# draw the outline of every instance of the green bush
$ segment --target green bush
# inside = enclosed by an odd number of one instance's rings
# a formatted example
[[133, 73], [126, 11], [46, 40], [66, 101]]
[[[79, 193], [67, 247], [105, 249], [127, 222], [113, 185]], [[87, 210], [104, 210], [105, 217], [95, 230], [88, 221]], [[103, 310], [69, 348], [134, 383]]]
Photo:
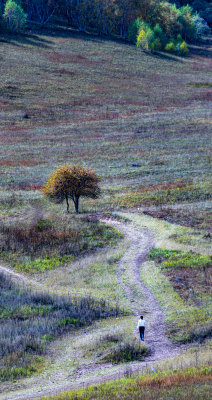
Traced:
[[177, 43], [181, 43], [180, 44], [183, 42], [182, 35], [180, 34], [178, 34], [176, 38]]
[[151, 49], [151, 45], [154, 39], [154, 33], [149, 24], [143, 22], [139, 31], [139, 32], [136, 43], [137, 47], [141, 47], [143, 50], [147, 50], [147, 51]]
[[158, 24], [157, 23], [153, 29], [154, 36], [156, 41], [156, 38], [160, 43], [162, 48], [163, 47], [164, 47], [167, 41], [166, 37], [160, 25]]
[[127, 37], [128, 41], [132, 42], [132, 43], [136, 44], [138, 33], [139, 35], [139, 31], [142, 25], [142, 22], [140, 18], [138, 18], [132, 22], [131, 23], [129, 27]]
[[179, 52], [181, 56], [187, 56], [189, 53], [188, 47], [186, 42], [184, 40], [180, 45]]
[[136, 33], [137, 37], [136, 46], [146, 50], [159, 50], [164, 49], [169, 52], [184, 56], [188, 55], [189, 52], [186, 43], [181, 46], [183, 40], [192, 42], [195, 41], [203, 35], [208, 32], [207, 28], [209, 29], [206, 23], [197, 12], [194, 12], [193, 8], [188, 4], [181, 7], [177, 8], [176, 4], [171, 4], [168, 2], [161, 1], [154, 5], [152, 4], [146, 4], [147, 8], [144, 13], [140, 7], [140, 14], [143, 20], [137, 19], [130, 27], [130, 33], [133, 37], [133, 42], [135, 42]]
[[[212, 25], [212, 8], [211, 1], [209, 0], [190, 0], [189, 2], [192, 6], [195, 12], [196, 10], [202, 19], [203, 17], [205, 21], [210, 25]], [[185, 3], [186, 5], [187, 1], [185, 1]]]
[[[136, 43], [137, 47], [141, 47], [144, 50], [148, 51], [150, 50], [155, 51], [159, 51], [165, 49], [165, 51], [175, 54], [176, 53], [182, 56], [188, 56], [189, 52], [187, 45], [185, 41], [184, 42], [182, 36], [180, 33], [172, 35], [172, 37], [167, 44], [168, 36], [166, 36], [161, 26], [157, 23], [152, 30], [151, 24], [146, 22], [142, 22], [139, 18], [137, 21], [137, 29], [139, 26], [139, 32], [137, 36], [137, 40]], [[190, 10], [190, 8], [186, 8], [186, 10]]]
[[196, 38], [195, 31], [195, 23], [193, 18], [194, 16], [193, 10], [191, 6], [187, 4], [187, 5], [182, 7], [177, 10], [178, 12], [178, 20], [181, 25], [182, 33], [183, 38], [185, 38], [185, 40], [191, 40], [191, 41]]
[[103, 358], [104, 361], [108, 361], [114, 363], [119, 363], [136, 361], [140, 361], [144, 360], [145, 357], [150, 354], [150, 350], [147, 346], [138, 344], [134, 341], [132, 342], [125, 342], [113, 348], [111, 352], [105, 356]]
[[26, 20], [27, 16], [24, 12], [21, 6], [15, 2], [11, 0], [8, 0], [5, 6], [3, 17], [6, 23], [6, 25], [9, 31], [14, 32], [18, 32], [24, 30], [26, 26]]
[[165, 49], [166, 51], [172, 53], [176, 53], [177, 50], [175, 45], [174, 42], [170, 42], [166, 44]]
[[209, 265], [211, 265], [212, 261], [212, 257], [208, 255], [194, 253], [192, 252], [186, 252], [178, 250], [172, 250], [153, 248], [149, 254], [149, 258], [155, 260], [160, 263], [162, 268], [196, 268], [203, 267]]
[[155, 40], [154, 39], [150, 45], [151, 50], [156, 51], [160, 51], [162, 49], [162, 45], [159, 39], [157, 37]]

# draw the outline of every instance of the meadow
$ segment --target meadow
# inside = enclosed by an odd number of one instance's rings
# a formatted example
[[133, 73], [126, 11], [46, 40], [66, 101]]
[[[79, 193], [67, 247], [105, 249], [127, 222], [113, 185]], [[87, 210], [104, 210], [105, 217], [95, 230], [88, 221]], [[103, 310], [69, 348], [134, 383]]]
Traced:
[[17, 379], [23, 376], [29, 376], [34, 372], [38, 372], [42, 370], [43, 358], [40, 356], [45, 353], [47, 345], [51, 341], [69, 331], [78, 329], [86, 325], [87, 326], [95, 320], [120, 316], [123, 312], [117, 305], [112, 306], [108, 302], [90, 297], [78, 297], [50, 295], [48, 292], [33, 292], [22, 285], [15, 285], [11, 278], [1, 272], [0, 277], [0, 287], [1, 291], [0, 306], [0, 354], [1, 360], [0, 367], [0, 381]]
[[[167, 364], [157, 364], [158, 375], [149, 372], [145, 376], [130, 378], [75, 393], [60, 395], [54, 399], [108, 399], [112, 398], [175, 399], [191, 398], [197, 400], [210, 398], [209, 378], [211, 374], [209, 349], [204, 350], [211, 333], [210, 317], [211, 221], [211, 123], [210, 116], [211, 94], [211, 38], [205, 38], [201, 43], [190, 46], [190, 57], [184, 58], [163, 53], [151, 54], [115, 39], [109, 40], [56, 27], [27, 33], [21, 36], [1, 34], [0, 39], [0, 59], [2, 67], [0, 79], [0, 172], [0, 261], [22, 275], [26, 286], [20, 288], [20, 283], [1, 276], [0, 329], [12, 328], [11, 343], [8, 338], [8, 353], [3, 355], [1, 362], [2, 396], [10, 391], [10, 399], [15, 399], [16, 391], [21, 388], [27, 397], [33, 386], [40, 394], [40, 389], [65, 385], [72, 379], [80, 386], [111, 372], [125, 375], [142, 360], [151, 362], [151, 340], [143, 347], [134, 340], [135, 316], [132, 302], [118, 280], [119, 265], [125, 253], [130, 249], [122, 274], [123, 283], [127, 285], [139, 310], [147, 307], [133, 272], [131, 261], [136, 254], [128, 236], [125, 240], [119, 231], [97, 220], [106, 216], [143, 232], [147, 228], [154, 233], [155, 243], [140, 273], [142, 281], [150, 288], [164, 313], [166, 334], [177, 344], [198, 341], [201, 347], [198, 363], [196, 353], [189, 350]], [[40, 189], [56, 166], [74, 163], [93, 168], [101, 178], [102, 196], [96, 200], [81, 200], [80, 215], [66, 214], [65, 205], [56, 205], [43, 198]], [[20, 355], [14, 347], [20, 331], [31, 341], [34, 331], [29, 334], [32, 321], [39, 331], [34, 348], [23, 340]], [[80, 304], [86, 301], [91, 312], [88, 317], [89, 327], [80, 318]], [[198, 318], [201, 323], [198, 331], [194, 326]], [[147, 314], [147, 322], [151, 326], [151, 315]], [[179, 368], [185, 362], [183, 373]], [[106, 306], [108, 315], [103, 315]]]
[[[187, 220], [200, 228], [209, 229], [211, 156], [210, 151], [210, 130], [211, 75], [210, 71], [211, 39], [207, 38], [202, 44], [191, 46], [191, 56], [185, 59], [163, 53], [157, 54], [148, 54], [128, 44], [113, 40], [109, 41], [91, 35], [83, 36], [74, 31], [55, 28], [55, 32], [46, 30], [21, 36], [13, 36], [1, 35], [1, 46], [0, 51], [2, 70], [0, 79], [1, 109], [0, 161], [1, 169], [1, 210], [6, 208], [6, 204], [37, 202], [41, 196], [39, 189], [57, 165], [69, 164], [79, 162], [88, 167], [93, 167], [101, 178], [103, 194], [101, 199], [83, 201], [81, 208], [82, 212], [110, 211], [114, 209], [144, 206], [165, 206], [177, 205], [177, 210], [169, 207], [165, 217], [178, 212], [178, 219]], [[194, 204], [192, 215], [199, 215], [196, 219], [189, 215], [189, 208], [179, 208], [184, 204]], [[207, 202], [207, 208], [201, 206]]]
[[[211, 276], [212, 260], [211, 256], [190, 252], [186, 252], [175, 250], [153, 249], [149, 255], [149, 259], [156, 261], [157, 268], [153, 267], [151, 273], [151, 281], [154, 275], [154, 291], [158, 285], [163, 293], [163, 300], [158, 291], [156, 295], [160, 300], [161, 304], [166, 302], [167, 324], [167, 333], [174, 341], [183, 342], [190, 342], [199, 340], [201, 343], [206, 337], [211, 337], [212, 333], [211, 318]], [[168, 295], [164, 296], [165, 290]], [[169, 302], [169, 311], [167, 306]], [[172, 303], [170, 300], [172, 297]]]
[[211, 369], [209, 366], [204, 368], [192, 368], [183, 372], [179, 370], [174, 372], [168, 371], [161, 373], [151, 374], [138, 377], [125, 378], [121, 380], [95, 386], [75, 392], [54, 396], [42, 398], [41, 400], [92, 400], [99, 399], [106, 400], [119, 399], [121, 398], [127, 400], [131, 399], [134, 400], [157, 400], [158, 398], [166, 400], [172, 399], [181, 400], [189, 398], [196, 400], [203, 399], [208, 400], [210, 399]]
[[85, 256], [105, 246], [114, 246], [122, 236], [118, 231], [95, 220], [89, 219], [88, 217], [78, 218], [74, 216], [65, 216], [61, 213], [46, 212], [39, 208], [27, 208], [22, 207], [21, 215], [14, 217], [7, 217], [6, 221], [1, 220], [0, 229], [0, 253], [1, 259], [8, 263], [19, 271], [31, 273], [42, 272], [72, 262], [75, 258]]

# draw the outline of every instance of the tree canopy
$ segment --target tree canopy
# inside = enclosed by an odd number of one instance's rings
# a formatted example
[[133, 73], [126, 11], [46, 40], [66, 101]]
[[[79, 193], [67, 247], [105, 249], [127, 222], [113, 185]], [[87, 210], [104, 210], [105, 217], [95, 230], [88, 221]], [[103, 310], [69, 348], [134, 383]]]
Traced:
[[[145, 22], [149, 23], [152, 28], [158, 23], [166, 31], [172, 31], [176, 29], [179, 31], [180, 27], [178, 21], [176, 8], [182, 8], [182, 5], [186, 10], [187, 3], [193, 7], [194, 13], [196, 10], [201, 18], [204, 18], [210, 25], [212, 22], [212, 11], [211, 0], [171, 0], [167, 1], [163, 0], [107, 0], [103, 1], [97, 0], [0, 0], [0, 19], [3, 15], [3, 19], [1, 24], [3, 29], [5, 21], [4, 15], [6, 4], [10, 2], [10, 9], [13, 8], [13, 24], [16, 28], [16, 31], [22, 29], [24, 24], [20, 23], [20, 15], [22, 20], [27, 16], [27, 23], [29, 27], [40, 25], [41, 26], [53, 19], [66, 21], [69, 26], [76, 28], [83, 32], [90, 31], [95, 31], [100, 35], [109, 35], [114, 34], [126, 39], [130, 23], [139, 17]], [[16, 12], [14, 12], [14, 4], [11, 7], [11, 2], [17, 3]], [[8, 26], [8, 17], [5, 24]], [[179, 32], [183, 37], [183, 32]]]
[[67, 207], [67, 212], [69, 212], [69, 198], [74, 202], [76, 214], [79, 210], [79, 199], [81, 196], [95, 199], [99, 197], [100, 193], [99, 183], [100, 179], [96, 174], [94, 170], [87, 168], [85, 168], [80, 165], [68, 165], [66, 166], [62, 166], [57, 168], [49, 178], [49, 179], [43, 187], [42, 190], [43, 195], [47, 197], [57, 203], [62, 203], [65, 199]]

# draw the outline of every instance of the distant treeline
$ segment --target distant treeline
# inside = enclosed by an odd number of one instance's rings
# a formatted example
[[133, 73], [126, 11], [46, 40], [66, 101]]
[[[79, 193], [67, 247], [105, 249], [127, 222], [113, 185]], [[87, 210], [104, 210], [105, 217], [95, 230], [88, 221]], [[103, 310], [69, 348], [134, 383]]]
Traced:
[[[159, 0], [15, 0], [14, 1], [9, 0], [10, 3], [15, 3], [22, 8], [26, 16], [28, 24], [33, 22], [42, 25], [50, 21], [51, 17], [60, 17], [67, 21], [68, 26], [75, 27], [81, 31], [86, 31], [90, 29], [94, 29], [100, 34], [106, 35], [117, 34], [124, 38], [127, 36], [128, 29], [131, 22], [138, 17], [142, 16], [145, 22], [151, 22], [150, 19], [156, 19], [157, 14], [161, 14], [160, 8], [167, 9], [165, 14], [163, 10], [164, 17], [171, 18], [170, 23], [173, 19], [173, 11], [170, 16], [168, 10], [171, 6], [166, 2]], [[198, 11], [199, 15], [206, 20], [208, 24], [212, 24], [212, 6], [210, 0], [170, 0], [169, 3], [174, 3], [178, 8], [188, 4], [188, 3], [193, 7], [194, 11]], [[2, 16], [5, 11], [5, 5], [8, 1], [4, 0], [0, 0], [0, 8]]]
[[123, 39], [127, 39], [145, 50], [159, 50], [164, 49], [171, 52], [187, 56], [188, 52], [186, 41], [191, 42], [197, 40], [205, 33], [211, 32], [207, 24], [212, 24], [212, 7], [209, 0], [178, 0], [174, 1], [152, 0], [13, 0], [0, 0], [0, 19], [1, 29], [13, 32], [23, 30], [26, 26], [31, 27], [35, 25], [43, 26], [51, 20], [53, 21], [59, 19], [65, 21], [68, 26], [72, 27], [84, 32], [94, 32], [100, 35], [117, 35]]
[[211, 0], [169, 0], [170, 3], [175, 3], [177, 6], [178, 7], [184, 6], [188, 4], [196, 11], [199, 13], [200, 17], [204, 19], [211, 28], [212, 24], [212, 4]]
[[[13, 0], [22, 7], [27, 16], [27, 24], [34, 23], [43, 25], [50, 21], [53, 17], [59, 17], [67, 21], [67, 25], [78, 29], [83, 32], [94, 29], [98, 34], [103, 35], [117, 34], [124, 38], [126, 37], [130, 22], [138, 15], [134, 0]], [[2, 16], [4, 13], [4, 9], [6, 0], [0, 0]]]

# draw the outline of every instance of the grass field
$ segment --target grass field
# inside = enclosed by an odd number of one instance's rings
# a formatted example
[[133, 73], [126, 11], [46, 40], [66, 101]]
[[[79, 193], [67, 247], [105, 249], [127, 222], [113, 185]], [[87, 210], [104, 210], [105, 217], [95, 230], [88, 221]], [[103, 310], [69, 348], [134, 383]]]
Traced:
[[211, 319], [211, 269], [212, 265], [211, 250], [211, 246], [208, 242], [208, 239], [203, 237], [203, 233], [190, 228], [184, 227], [142, 215], [130, 214], [124, 213], [125, 217], [131, 218], [137, 227], [147, 227], [153, 231], [155, 236], [155, 246], [148, 255], [148, 259], [141, 270], [141, 280], [149, 287], [150, 287], [165, 313], [166, 321], [166, 331], [168, 336], [175, 342], [187, 342], [198, 341], [202, 342], [205, 338], [210, 337], [212, 332]]
[[203, 340], [207, 337], [211, 337], [212, 333], [211, 318], [211, 276], [212, 258], [208, 256], [196, 254], [192, 252], [184, 252], [177, 250], [171, 250], [153, 249], [149, 255], [150, 260], [156, 260], [157, 266], [152, 265], [149, 271], [144, 278], [147, 284], [152, 286], [154, 292], [159, 301], [166, 310], [167, 322], [167, 333], [173, 340], [187, 342], [185, 341]]
[[13, 267], [23, 272], [33, 273], [46, 271], [72, 262], [75, 258], [87, 255], [105, 246], [114, 246], [122, 236], [118, 231], [97, 221], [86, 218], [78, 218], [74, 216], [64, 216], [61, 212], [57, 213], [45, 213], [42, 209], [36, 208], [27, 209], [23, 207], [19, 210], [20, 214], [15, 217], [7, 216], [6, 220], [2, 219], [0, 226], [0, 255], [2, 259]]
[[33, 292], [20, 285], [15, 285], [11, 279], [2, 273], [0, 275], [0, 287], [1, 291], [0, 306], [0, 354], [1, 358], [0, 369], [0, 382], [9, 379], [17, 379], [23, 376], [30, 376], [33, 372], [37, 372], [42, 369], [42, 365], [43, 357], [38, 357], [45, 352], [48, 343], [66, 332], [75, 330], [81, 327], [90, 325], [94, 321], [100, 319], [115, 317], [123, 314], [117, 305], [110, 305], [102, 299], [98, 300], [91, 297], [74, 297], [50, 295], [48, 292]]
[[[82, 385], [82, 376], [88, 384], [91, 378], [112, 371], [123, 374], [125, 364], [132, 366], [149, 355], [149, 346], [138, 346], [134, 339], [135, 318], [131, 301], [118, 281], [119, 262], [131, 244], [117, 230], [97, 221], [93, 214], [107, 215], [133, 225], [133, 229], [149, 230], [154, 234], [155, 246], [141, 271], [141, 279], [153, 292], [164, 313], [166, 332], [175, 343], [197, 340], [202, 343], [198, 350], [188, 350], [177, 358], [157, 364], [158, 375], [151, 373], [79, 392], [61, 395], [54, 399], [139, 399], [199, 399], [210, 399], [209, 379], [211, 375], [209, 349], [204, 342], [211, 334], [209, 312], [211, 308], [210, 276], [211, 262], [211, 139], [211, 37], [190, 48], [190, 57], [184, 59], [163, 53], [147, 54], [128, 44], [63, 30], [43, 30], [21, 36], [0, 35], [0, 60], [2, 67], [0, 78], [0, 259], [24, 276], [24, 283], [30, 282], [31, 292], [27, 287], [21, 292], [17, 283], [1, 280], [0, 329], [16, 325], [17, 337], [19, 330], [41, 322], [44, 328], [38, 338], [38, 352], [32, 352], [21, 347], [20, 354], [11, 347], [0, 362], [2, 380], [12, 380], [1, 385], [3, 391], [37, 388], [46, 388], [60, 381], [65, 385], [70, 378]], [[94, 169], [101, 178], [102, 196], [97, 200], [82, 200], [80, 204], [81, 215], [66, 214], [64, 205], [55, 205], [42, 198], [40, 189], [57, 165], [79, 163]], [[90, 327], [76, 326], [76, 333], [66, 331], [66, 323], [71, 305], [62, 296], [70, 294], [78, 300], [93, 296], [97, 314], [102, 301], [110, 302], [111, 311], [118, 304], [125, 316], [100, 320], [98, 315], [90, 318]], [[130, 261], [136, 256], [133, 246], [122, 269], [122, 281], [127, 285], [139, 308], [145, 307]], [[45, 301], [36, 306], [34, 289], [39, 287], [49, 292], [49, 303]], [[48, 342], [47, 356], [39, 347]], [[197, 318], [201, 323], [198, 331], [193, 328]], [[15, 381], [19, 377], [32, 376], [20, 383]], [[62, 328], [58, 330], [58, 322], [65, 321]], [[48, 335], [54, 336], [52, 342], [48, 341]], [[151, 326], [151, 316], [146, 317]]]
[[57, 31], [52, 33], [44, 32], [22, 36], [1, 36], [0, 56], [3, 69], [0, 77], [1, 109], [0, 159], [1, 169], [1, 208], [5, 206], [5, 200], [11, 204], [21, 201], [28, 202], [40, 197], [39, 188], [57, 165], [80, 162], [86, 166], [93, 167], [102, 179], [103, 197], [99, 200], [83, 202], [83, 211], [105, 211], [113, 209], [166, 204], [185, 203], [196, 203], [195, 209], [202, 211], [198, 223], [200, 227], [209, 228], [208, 211], [199, 206], [196, 202], [204, 202], [210, 198], [209, 178], [211, 169], [210, 138], [211, 124], [210, 115], [211, 89], [210, 38], [201, 46], [194, 46], [188, 59], [162, 54], [154, 55], [145, 53], [128, 44], [100, 39], [96, 37], [81, 36], [73, 32]]
[[148, 376], [144, 376], [124, 379], [110, 383], [93, 386], [88, 389], [81, 390], [73, 393], [66, 393], [58, 396], [41, 398], [43, 400], [94, 400], [99, 399], [106, 400], [119, 399], [121, 398], [126, 400], [130, 399], [137, 400], [154, 400], [161, 399], [168, 400], [172, 399], [181, 400], [191, 398], [194, 400], [200, 400], [202, 399], [209, 400], [211, 395], [211, 368], [204, 367], [206, 368], [192, 368], [184, 372], [180, 371], [176, 371], [174, 372], [168, 371], [161, 373], [151, 374]]

